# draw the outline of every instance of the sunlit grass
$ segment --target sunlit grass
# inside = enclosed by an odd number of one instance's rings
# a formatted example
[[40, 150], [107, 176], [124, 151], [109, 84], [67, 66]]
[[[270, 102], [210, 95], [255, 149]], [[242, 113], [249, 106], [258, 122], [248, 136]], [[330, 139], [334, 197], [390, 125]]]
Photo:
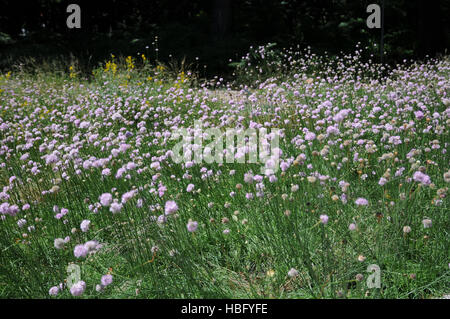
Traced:
[[[252, 81], [246, 89], [219, 83], [217, 91], [228, 89], [230, 94], [210, 94], [198, 85], [199, 79], [186, 70], [174, 70], [141, 57], [112, 57], [87, 77], [73, 65], [68, 66], [65, 73], [37, 72], [15, 72], [0, 76], [0, 180], [2, 188], [0, 204], [17, 205], [17, 212], [11, 214], [4, 205], [0, 222], [0, 297], [73, 298], [66, 285], [68, 265], [73, 263], [81, 268], [80, 279], [87, 283], [82, 298], [432, 298], [449, 293], [449, 235], [448, 201], [449, 159], [447, 154], [449, 118], [449, 60], [445, 59], [404, 66], [384, 77], [377, 73], [380, 67], [347, 57], [333, 62], [317, 57], [295, 55], [289, 73], [274, 72], [275, 61], [270, 66], [272, 78], [252, 77], [253, 66], [238, 70]], [[260, 174], [260, 164], [199, 163], [189, 168], [173, 162], [167, 154], [173, 145], [170, 135], [174, 128], [191, 126], [198, 119], [212, 127], [227, 128], [248, 127], [254, 123], [285, 130], [280, 145], [284, 167], [275, 174], [276, 180], [263, 177], [262, 181], [244, 182], [245, 173]], [[123, 194], [136, 191], [115, 215], [99, 202], [99, 196], [107, 192], [120, 202]], [[84, 258], [74, 257], [74, 247], [94, 239], [103, 247]], [[371, 263], [381, 268], [381, 287], [369, 289], [366, 282]], [[176, 202], [178, 210], [163, 223], [156, 222], [169, 199]], [[110, 273], [114, 281], [99, 293], [96, 289], [103, 275]], [[49, 289], [62, 283], [64, 287], [56, 296], [49, 296]], [[430, 178], [430, 182], [412, 179], [415, 172], [421, 172]], [[189, 232], [186, 226], [190, 219], [198, 222], [197, 231]], [[71, 238], [59, 249], [54, 247], [55, 238]], [[83, 220], [90, 220], [89, 231], [83, 232], [79, 227]], [[355, 205], [357, 198], [367, 198], [368, 206]], [[311, 142], [303, 141], [308, 131], [316, 133]], [[63, 207], [69, 212], [59, 219], [55, 218]], [[348, 114], [338, 121], [339, 111], [348, 109]], [[321, 222], [320, 215], [328, 215], [328, 223]], [[186, 191], [189, 184], [194, 184], [194, 191]], [[50, 154], [57, 156], [54, 161], [45, 156]], [[136, 167], [126, 168], [131, 161]], [[122, 176], [115, 176], [122, 167]]]

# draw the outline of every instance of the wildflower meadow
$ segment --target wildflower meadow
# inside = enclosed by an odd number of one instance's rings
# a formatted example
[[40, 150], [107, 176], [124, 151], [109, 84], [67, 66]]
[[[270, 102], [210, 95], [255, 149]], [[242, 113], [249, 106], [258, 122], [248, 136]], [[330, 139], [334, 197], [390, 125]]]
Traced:
[[442, 298], [450, 293], [449, 212], [450, 158], [448, 154], [450, 117], [450, 60], [446, 56], [388, 66], [362, 59], [363, 49], [357, 47], [352, 53], [331, 57], [296, 48], [276, 49], [270, 45], [251, 48], [249, 54], [234, 63], [234, 78], [225, 80], [219, 76], [203, 81], [195, 69], [175, 69], [141, 53], [126, 57], [112, 56], [86, 76], [73, 62], [60, 72], [16, 68], [0, 76], [0, 298], [428, 298]]

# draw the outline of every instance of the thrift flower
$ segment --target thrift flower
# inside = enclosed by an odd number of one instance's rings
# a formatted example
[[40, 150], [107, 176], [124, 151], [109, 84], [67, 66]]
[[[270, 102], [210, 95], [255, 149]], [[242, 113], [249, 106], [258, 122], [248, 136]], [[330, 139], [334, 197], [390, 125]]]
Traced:
[[198, 222], [194, 221], [189, 221], [187, 224], [187, 228], [189, 232], [195, 232], [197, 230], [198, 226]]
[[80, 225], [80, 230], [81, 228], [82, 232], [87, 232], [89, 230], [90, 222], [91, 224], [90, 220], [83, 220]]
[[178, 206], [175, 201], [169, 200], [171, 201], [167, 201], [165, 205], [165, 213], [166, 215], [170, 215], [174, 213], [178, 210]]
[[54, 296], [56, 296], [59, 292], [59, 287], [55, 286], [54, 286], [52, 287], [51, 287], [49, 291], [49, 295]]
[[80, 281], [76, 283], [70, 288], [70, 291], [73, 296], [81, 296], [84, 292], [86, 288], [86, 284], [84, 281]]
[[298, 272], [295, 268], [291, 268], [288, 272], [288, 276], [292, 278], [292, 277], [296, 277], [299, 273]]
[[84, 245], [76, 245], [74, 249], [74, 255], [77, 259], [78, 258], [86, 257], [88, 253], [88, 249], [86, 249]]
[[432, 220], [427, 218], [422, 221], [424, 228], [431, 228], [432, 226]]
[[101, 195], [99, 199], [102, 206], [106, 206], [104, 207], [110, 206], [110, 203], [111, 205], [113, 199], [111, 194], [109, 193], [105, 193]]
[[113, 282], [113, 278], [112, 275], [108, 274], [103, 276], [102, 276], [101, 280], [101, 284], [104, 288], [105, 287], [109, 285]]
[[324, 215], [320, 215], [320, 220], [322, 224], [327, 224], [328, 222], [329, 217], [327, 215], [323, 214]]
[[122, 204], [115, 202], [110, 205], [110, 211], [114, 214], [119, 213], [122, 208]]
[[364, 198], [358, 198], [355, 202], [356, 205], [360, 206], [364, 206], [368, 205], [368, 200]]

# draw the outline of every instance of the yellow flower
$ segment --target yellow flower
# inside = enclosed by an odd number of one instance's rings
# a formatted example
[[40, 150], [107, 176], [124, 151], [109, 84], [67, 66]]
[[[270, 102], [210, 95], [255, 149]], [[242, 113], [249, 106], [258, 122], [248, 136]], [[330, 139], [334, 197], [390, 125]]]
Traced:
[[111, 66], [111, 62], [109, 60], [105, 65], [104, 73], [105, 72], [109, 72]]
[[185, 75], [184, 71], [182, 71], [179, 76], [180, 78], [181, 83], [187, 82], [186, 81], [187, 79]]
[[126, 59], [127, 66], [128, 70], [130, 70], [134, 69], [135, 66], [134, 65], [133, 60], [131, 56], [128, 56]]
[[114, 76], [117, 70], [117, 64], [113, 63], [115, 62], [107, 61], [107, 64], [106, 62], [104, 72], [106, 73], [110, 71], [111, 70]]
[[70, 75], [69, 73], [70, 78], [72, 78], [76, 77], [76, 73], [74, 71], [74, 67], [72, 66], [69, 67]]

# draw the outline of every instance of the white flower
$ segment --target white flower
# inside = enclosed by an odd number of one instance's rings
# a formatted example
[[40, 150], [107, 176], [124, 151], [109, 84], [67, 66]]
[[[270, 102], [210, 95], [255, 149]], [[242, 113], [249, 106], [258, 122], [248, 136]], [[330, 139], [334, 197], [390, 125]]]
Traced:
[[432, 227], [432, 220], [427, 218], [422, 221], [424, 228], [428, 228]]
[[298, 271], [294, 268], [291, 268], [288, 272], [288, 276], [291, 277], [296, 277], [298, 275]]
[[63, 248], [65, 243], [64, 239], [60, 238], [56, 238], [54, 241], [54, 247], [57, 249], [61, 249]]

